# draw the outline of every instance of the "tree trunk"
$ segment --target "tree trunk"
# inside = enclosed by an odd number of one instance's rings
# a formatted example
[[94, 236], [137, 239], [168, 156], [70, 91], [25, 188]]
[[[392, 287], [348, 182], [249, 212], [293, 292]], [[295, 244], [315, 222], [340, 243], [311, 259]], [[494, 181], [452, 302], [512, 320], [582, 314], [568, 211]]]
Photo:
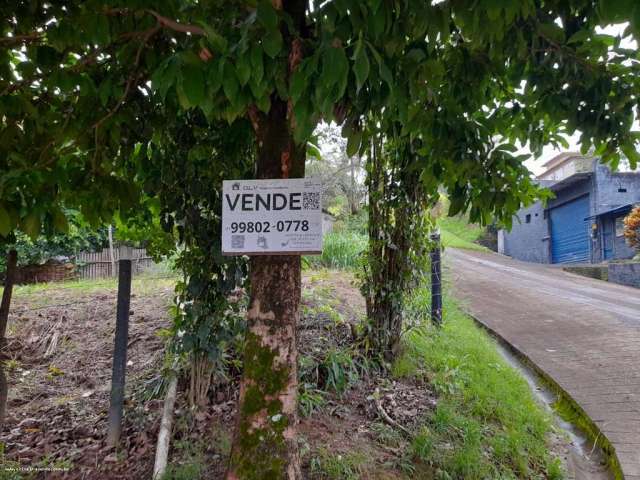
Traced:
[[355, 168], [354, 157], [349, 157], [350, 167], [350, 190], [349, 195], [350, 213], [355, 216], [358, 212], [357, 198], [357, 194], [356, 189], [357, 189], [356, 176]]
[[17, 254], [16, 250], [10, 250], [7, 255], [6, 270], [4, 289], [0, 306], [0, 429], [4, 423], [8, 393], [8, 382], [4, 370], [4, 365], [6, 341], [6, 331], [8, 322], [8, 318], [16, 271], [17, 261]]
[[[302, 478], [297, 441], [297, 323], [299, 315], [301, 280], [300, 256], [288, 255], [252, 256], [250, 263], [250, 307], [247, 315], [248, 327], [244, 344], [244, 360], [236, 427], [227, 476], [227, 480], [270, 479], [298, 480]], [[258, 141], [258, 163], [257, 175], [258, 179], [304, 177], [305, 149], [294, 142], [287, 112], [287, 104], [273, 96], [271, 111], [266, 116], [253, 111], [251, 115]]]

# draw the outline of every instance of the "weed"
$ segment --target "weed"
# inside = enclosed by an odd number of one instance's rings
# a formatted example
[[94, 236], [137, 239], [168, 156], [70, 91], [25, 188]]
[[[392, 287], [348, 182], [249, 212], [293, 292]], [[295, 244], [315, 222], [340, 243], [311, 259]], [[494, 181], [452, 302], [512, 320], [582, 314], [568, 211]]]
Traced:
[[175, 457], [179, 458], [179, 461], [168, 466], [162, 480], [190, 480], [196, 478], [200, 478], [205, 468], [204, 455], [204, 448], [201, 442], [195, 442], [191, 439], [185, 437], [184, 439], [174, 440], [172, 448], [175, 450]]
[[19, 369], [21, 364], [19, 360], [13, 359], [9, 359], [4, 362], [4, 367], [7, 373], [10, 373], [14, 371]]
[[339, 394], [344, 393], [349, 386], [357, 381], [360, 377], [360, 373], [358, 368], [358, 364], [354, 359], [353, 352], [342, 349], [331, 349], [327, 354], [321, 366], [326, 372], [325, 387]]
[[307, 257], [311, 266], [317, 268], [321, 267], [337, 269], [346, 269], [357, 268], [360, 264], [360, 258], [362, 253], [367, 247], [368, 240], [366, 235], [350, 232], [333, 232], [324, 236], [323, 243], [323, 253], [319, 256]]
[[369, 462], [368, 457], [361, 453], [357, 452], [353, 452], [338, 454], [322, 449], [312, 458], [310, 463], [311, 471], [315, 478], [331, 480], [358, 480], [366, 474], [367, 469], [366, 467]]
[[327, 393], [314, 387], [313, 384], [307, 383], [303, 383], [300, 388], [299, 395], [299, 407], [301, 414], [305, 417], [307, 417], [318, 411], [322, 410], [326, 402], [325, 397]]
[[401, 433], [397, 430], [388, 425], [381, 423], [375, 423], [370, 426], [370, 429], [375, 436], [377, 442], [385, 446], [396, 449], [402, 446], [405, 442]]

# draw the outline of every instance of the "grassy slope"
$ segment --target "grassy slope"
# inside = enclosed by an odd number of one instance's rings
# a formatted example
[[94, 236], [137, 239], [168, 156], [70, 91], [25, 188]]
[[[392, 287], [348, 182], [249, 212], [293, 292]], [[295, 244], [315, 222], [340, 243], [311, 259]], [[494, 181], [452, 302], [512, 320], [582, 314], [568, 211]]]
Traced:
[[497, 351], [493, 340], [459, 309], [455, 302], [448, 298], [445, 305], [445, 320], [443, 328], [439, 332], [430, 327], [415, 329], [406, 335], [406, 352], [394, 365], [394, 374], [403, 377], [427, 377], [441, 396], [434, 414], [426, 419], [424, 427], [413, 443], [413, 452], [416, 458], [433, 463], [442, 473], [442, 478], [469, 479], [562, 478], [560, 463], [549, 455], [546, 437], [551, 428], [551, 420], [534, 398], [525, 380], [505, 362]]
[[482, 235], [483, 229], [476, 225], [469, 224], [465, 218], [459, 217], [441, 217], [436, 223], [440, 226], [442, 242], [445, 247], [483, 251], [487, 251], [487, 248], [474, 242]]
[[[305, 256], [307, 264], [313, 268], [320, 268], [341, 269], [358, 267], [361, 253], [367, 248], [367, 236], [365, 232], [337, 228], [333, 231], [324, 235], [322, 256]], [[483, 230], [480, 226], [468, 224], [463, 217], [443, 217], [437, 223], [441, 231], [442, 244], [446, 248], [454, 248], [483, 251], [488, 251], [486, 247], [480, 245], [474, 242], [483, 234]]]

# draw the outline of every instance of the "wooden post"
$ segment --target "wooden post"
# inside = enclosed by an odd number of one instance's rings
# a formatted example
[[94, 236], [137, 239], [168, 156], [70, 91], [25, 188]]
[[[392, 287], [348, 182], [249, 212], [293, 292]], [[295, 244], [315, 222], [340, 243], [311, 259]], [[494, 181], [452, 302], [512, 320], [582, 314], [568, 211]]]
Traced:
[[3, 425], [5, 416], [8, 393], [8, 382], [4, 370], [4, 350], [6, 346], [6, 332], [11, 300], [17, 265], [17, 251], [13, 249], [7, 253], [6, 271], [3, 294], [0, 306], [0, 428]]
[[131, 291], [131, 260], [122, 258], [119, 262], [119, 271], [116, 326], [113, 358], [112, 379], [108, 425], [107, 443], [111, 446], [117, 446], [121, 432], [125, 386], [125, 373], [127, 358], [128, 329]]
[[430, 254], [431, 260], [431, 320], [436, 326], [440, 326], [442, 323], [442, 301], [441, 270], [441, 255], [440, 236], [439, 232], [436, 232], [431, 235], [431, 239], [433, 243]]

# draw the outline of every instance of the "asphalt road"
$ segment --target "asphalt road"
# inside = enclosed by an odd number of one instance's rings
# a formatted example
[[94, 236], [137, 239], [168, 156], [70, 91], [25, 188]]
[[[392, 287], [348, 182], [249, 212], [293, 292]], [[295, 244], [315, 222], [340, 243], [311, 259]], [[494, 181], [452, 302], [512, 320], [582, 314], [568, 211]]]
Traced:
[[583, 409], [613, 446], [626, 480], [640, 480], [640, 290], [566, 273], [557, 267], [519, 262], [497, 254], [449, 249], [445, 255], [445, 267], [453, 281], [456, 296], [468, 312], [511, 345], [557, 383]]

